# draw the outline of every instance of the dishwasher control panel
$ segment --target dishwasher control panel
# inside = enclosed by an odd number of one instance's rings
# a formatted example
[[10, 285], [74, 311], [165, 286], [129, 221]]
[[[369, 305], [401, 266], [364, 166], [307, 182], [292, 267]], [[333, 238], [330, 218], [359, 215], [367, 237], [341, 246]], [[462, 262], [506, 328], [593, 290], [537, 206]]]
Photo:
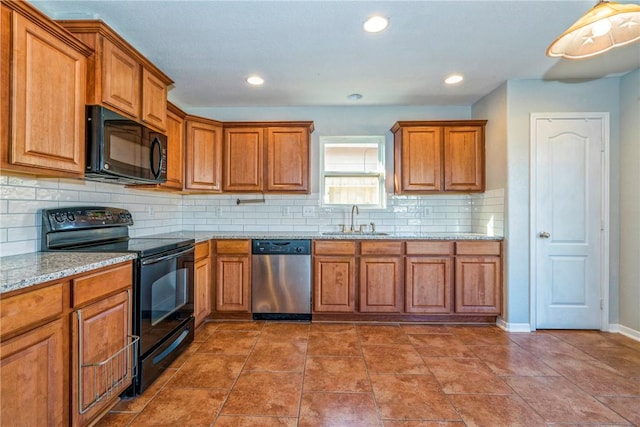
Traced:
[[254, 239], [252, 242], [252, 254], [256, 255], [265, 254], [276, 254], [299, 255], [310, 255], [311, 251], [311, 241], [306, 239]]

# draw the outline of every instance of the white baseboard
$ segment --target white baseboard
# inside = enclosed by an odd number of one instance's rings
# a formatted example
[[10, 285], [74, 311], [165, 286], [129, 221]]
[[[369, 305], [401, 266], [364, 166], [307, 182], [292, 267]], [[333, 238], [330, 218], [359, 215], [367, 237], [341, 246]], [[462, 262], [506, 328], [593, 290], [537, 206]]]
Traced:
[[531, 328], [529, 323], [512, 323], [506, 322], [503, 318], [499, 317], [496, 321], [496, 326], [508, 332], [531, 332]]
[[640, 331], [633, 329], [623, 325], [615, 324], [609, 324], [609, 332], [614, 332], [619, 333], [639, 342], [640, 340]]

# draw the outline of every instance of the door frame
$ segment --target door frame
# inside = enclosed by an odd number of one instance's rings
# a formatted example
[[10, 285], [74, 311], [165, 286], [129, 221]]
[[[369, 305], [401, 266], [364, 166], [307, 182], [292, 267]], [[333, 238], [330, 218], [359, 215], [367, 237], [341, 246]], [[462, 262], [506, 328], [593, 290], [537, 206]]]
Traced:
[[610, 230], [610, 114], [606, 112], [592, 112], [550, 113], [530, 113], [530, 199], [529, 203], [530, 225], [530, 236], [529, 240], [530, 248], [529, 268], [530, 274], [529, 280], [530, 284], [530, 330], [535, 332], [537, 321], [537, 278], [536, 274], [537, 246], [537, 233], [536, 186], [537, 173], [536, 168], [537, 135], [536, 128], [536, 121], [542, 119], [554, 119], [581, 118], [586, 120], [591, 119], [601, 119], [603, 124], [603, 145], [601, 149], [602, 180], [601, 185], [601, 236], [600, 255], [602, 263], [600, 282], [601, 314], [600, 331], [610, 331], [609, 316], [609, 308]]

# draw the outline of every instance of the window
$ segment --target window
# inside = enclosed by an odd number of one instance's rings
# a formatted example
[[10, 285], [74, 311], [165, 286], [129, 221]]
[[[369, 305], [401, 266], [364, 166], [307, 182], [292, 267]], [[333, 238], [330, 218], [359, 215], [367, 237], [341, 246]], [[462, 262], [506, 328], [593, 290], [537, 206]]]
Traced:
[[385, 140], [384, 136], [360, 136], [324, 137], [320, 136], [321, 163], [321, 173], [320, 182], [323, 205], [355, 205], [384, 208], [386, 202], [384, 181], [385, 177], [384, 154]]

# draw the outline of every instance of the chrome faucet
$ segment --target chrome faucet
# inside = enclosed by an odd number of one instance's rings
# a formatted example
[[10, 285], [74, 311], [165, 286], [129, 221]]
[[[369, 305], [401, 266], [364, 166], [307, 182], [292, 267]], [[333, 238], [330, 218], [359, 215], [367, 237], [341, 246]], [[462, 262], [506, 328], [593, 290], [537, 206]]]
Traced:
[[354, 212], [359, 215], [359, 210], [358, 206], [354, 204], [352, 207], [351, 212], [351, 223], [350, 230], [351, 232], [355, 232], [354, 221]]

